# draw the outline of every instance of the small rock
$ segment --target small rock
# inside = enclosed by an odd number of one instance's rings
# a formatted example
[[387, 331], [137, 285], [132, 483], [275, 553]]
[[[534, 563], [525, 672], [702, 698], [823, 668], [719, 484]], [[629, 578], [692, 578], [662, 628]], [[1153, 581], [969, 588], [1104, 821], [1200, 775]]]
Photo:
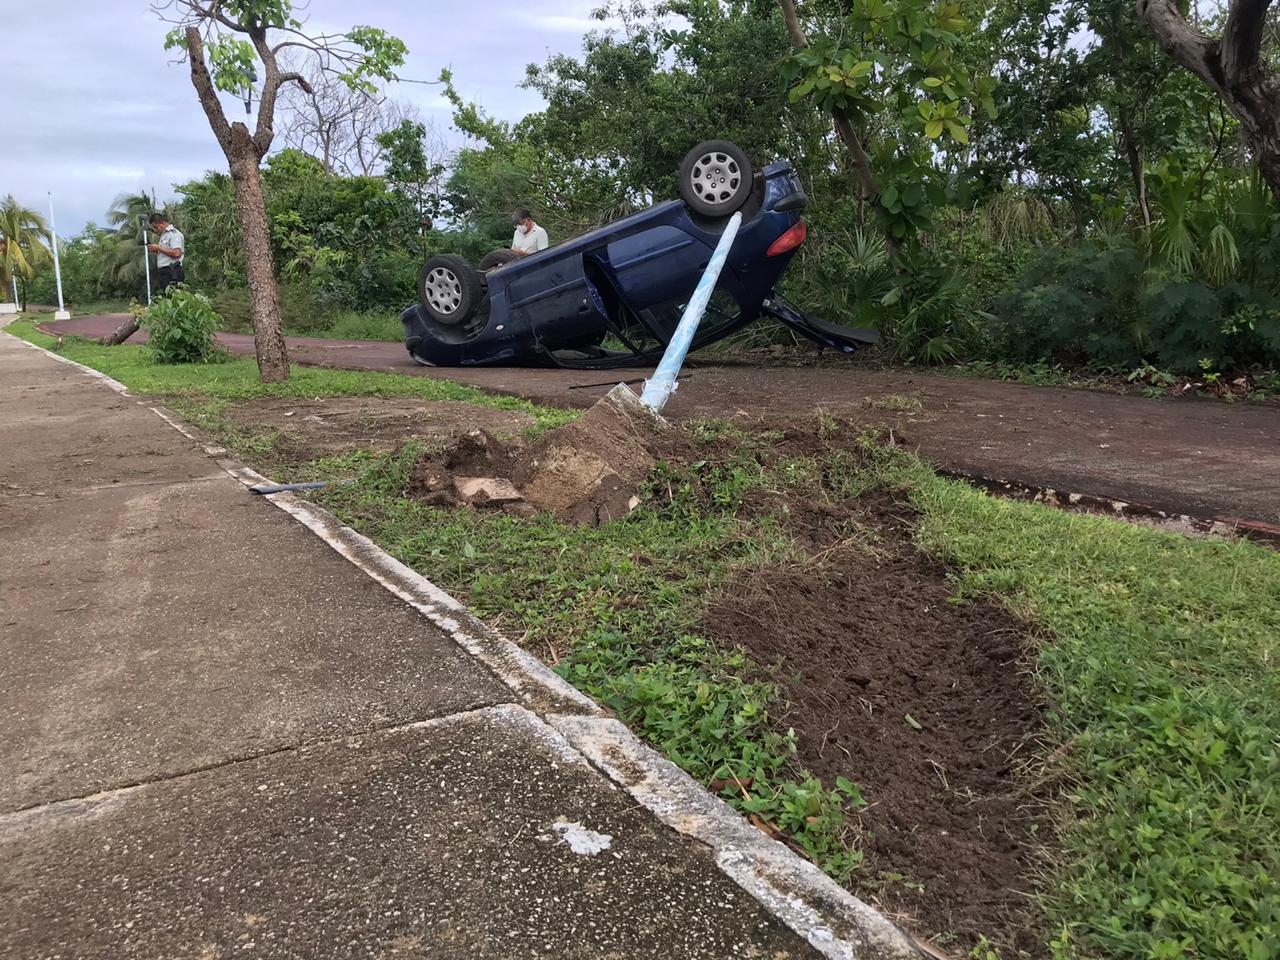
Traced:
[[508, 480], [497, 478], [481, 478], [455, 477], [454, 487], [459, 498], [467, 502], [480, 505], [487, 504], [501, 505], [522, 500], [522, 496]]
[[537, 514], [537, 509], [531, 504], [523, 500], [508, 502], [502, 505], [503, 511], [510, 515], [526, 519], [534, 518]]

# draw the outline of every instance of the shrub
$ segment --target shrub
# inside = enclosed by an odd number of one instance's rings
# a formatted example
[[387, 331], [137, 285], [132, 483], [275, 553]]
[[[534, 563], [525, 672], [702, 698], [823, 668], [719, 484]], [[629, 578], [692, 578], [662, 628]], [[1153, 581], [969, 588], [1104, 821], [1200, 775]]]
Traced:
[[156, 363], [180, 363], [207, 362], [218, 357], [214, 337], [222, 322], [207, 296], [178, 288], [155, 299], [139, 316], [139, 324], [149, 331], [148, 347]]
[[1224, 371], [1280, 366], [1280, 298], [1265, 289], [1237, 282], [1217, 288], [1204, 280], [1172, 276], [1165, 270], [1148, 268], [1140, 251], [1130, 243], [1114, 245], [1085, 245], [1069, 252], [1053, 249], [1043, 254], [999, 300], [985, 331], [990, 356], [1020, 363], [1054, 362], [1100, 369], [1130, 370], [1148, 363], [1171, 372], [1196, 376], [1205, 366]]
[[[283, 327], [292, 333], [299, 334], [328, 329], [334, 323], [335, 311], [331, 306], [317, 302], [305, 285], [280, 283], [277, 287], [277, 293]], [[251, 295], [247, 288], [241, 287], [217, 291], [213, 296], [213, 306], [223, 321], [223, 330], [241, 333], [252, 333]]]

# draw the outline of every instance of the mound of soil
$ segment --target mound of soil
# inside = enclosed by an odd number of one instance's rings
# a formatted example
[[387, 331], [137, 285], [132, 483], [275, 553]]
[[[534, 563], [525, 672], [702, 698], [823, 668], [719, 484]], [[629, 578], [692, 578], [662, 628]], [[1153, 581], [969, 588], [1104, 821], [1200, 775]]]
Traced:
[[528, 445], [518, 439], [502, 443], [483, 430], [473, 430], [444, 449], [427, 455], [414, 466], [409, 494], [434, 505], [447, 506], [499, 507], [512, 513], [529, 515], [547, 510], [566, 522], [600, 524], [625, 516], [638, 505], [637, 490], [659, 459], [681, 445], [682, 431], [667, 426], [640, 406], [634, 394], [624, 388], [595, 404], [575, 422], [553, 430]]
[[758, 663], [775, 665], [790, 711], [779, 719], [796, 730], [800, 763], [829, 784], [842, 775], [860, 786], [868, 805], [858, 816], [871, 887], [865, 893], [916, 935], [967, 948], [983, 935], [996, 944], [1042, 956], [1028, 900], [1037, 866], [1033, 810], [1014, 775], [1020, 756], [1042, 727], [1027, 667], [1026, 626], [1003, 609], [987, 603], [954, 603], [945, 568], [921, 554], [910, 541], [910, 508], [874, 494], [852, 505], [792, 504], [790, 512], [799, 541], [825, 552], [811, 569], [767, 569], [739, 578], [708, 608], [707, 627], [721, 642], [744, 648]]

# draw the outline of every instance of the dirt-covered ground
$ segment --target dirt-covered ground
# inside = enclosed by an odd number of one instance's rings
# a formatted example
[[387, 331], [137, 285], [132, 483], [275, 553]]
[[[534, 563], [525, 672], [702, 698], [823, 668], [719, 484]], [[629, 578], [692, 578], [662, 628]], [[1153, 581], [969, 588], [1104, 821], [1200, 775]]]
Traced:
[[[841, 775], [858, 784], [868, 805], [858, 814], [859, 844], [866, 857], [860, 893], [910, 929], [969, 943], [981, 935], [1037, 956], [1043, 946], [1027, 916], [1037, 863], [1036, 805], [1015, 773], [1042, 729], [1029, 671], [1028, 628], [1002, 608], [983, 602], [953, 603], [946, 568], [921, 554], [911, 542], [912, 510], [886, 496], [871, 496], [852, 508], [822, 509], [796, 504], [791, 512], [816, 549], [833, 551], [813, 567], [759, 570], [735, 581], [710, 605], [706, 630], [721, 643], [743, 648], [759, 663], [774, 667], [789, 707], [779, 720], [797, 731], [800, 763], [829, 784]], [[831, 532], [852, 523], [864, 527], [871, 548], [841, 546]]]

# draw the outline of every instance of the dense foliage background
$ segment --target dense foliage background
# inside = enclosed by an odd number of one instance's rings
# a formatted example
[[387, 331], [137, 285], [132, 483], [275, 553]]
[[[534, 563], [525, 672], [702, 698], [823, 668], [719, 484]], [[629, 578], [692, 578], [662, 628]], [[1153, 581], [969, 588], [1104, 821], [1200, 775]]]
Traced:
[[[666, 3], [627, 2], [602, 12], [621, 25], [586, 36], [580, 53], [529, 66], [525, 83], [544, 97], [546, 108], [515, 123], [496, 122], [445, 85], [468, 146], [453, 152], [403, 108], [365, 112], [351, 157], [330, 137], [320, 160], [292, 146], [270, 157], [264, 176], [284, 318], [292, 331], [324, 328], [340, 310], [392, 315], [413, 299], [417, 265], [432, 252], [456, 252], [472, 258], [510, 241], [510, 209], [527, 204], [555, 241], [672, 194], [678, 160], [694, 142], [712, 137], [736, 140], [757, 160], [792, 159], [810, 194], [810, 238], [786, 279], [787, 295], [830, 320], [881, 327], [896, 358], [933, 363], [970, 358], [1026, 363], [1049, 362], [1122, 373], [1149, 366], [1184, 375], [1280, 367], [1280, 215], [1233, 120], [1213, 93], [1161, 53], [1124, 0], [812, 0], [799, 9], [810, 47], [795, 53], [777, 3], [760, 0], [677, 0]], [[233, 326], [247, 321], [248, 303], [232, 186], [226, 173], [176, 185], [179, 200], [169, 214], [187, 235], [187, 278]], [[151, 207], [147, 197], [120, 197], [106, 217], [62, 246], [64, 286], [73, 303], [143, 297], [137, 214]], [[849, 116], [877, 192], [870, 196], [830, 120], [833, 107]], [[32, 301], [53, 301], [52, 271], [45, 267], [29, 281]], [[1220, 12], [1197, 17], [1207, 32], [1219, 27]]]

